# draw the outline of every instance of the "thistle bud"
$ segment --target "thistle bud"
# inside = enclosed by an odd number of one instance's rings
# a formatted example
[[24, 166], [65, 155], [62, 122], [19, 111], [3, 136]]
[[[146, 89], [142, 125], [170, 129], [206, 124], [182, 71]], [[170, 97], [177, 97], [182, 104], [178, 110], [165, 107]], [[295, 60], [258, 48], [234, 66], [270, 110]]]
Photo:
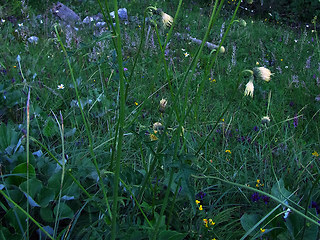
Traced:
[[161, 99], [160, 104], [159, 111], [162, 113], [164, 113], [166, 108], [167, 102], [167, 100], [165, 99]]
[[239, 22], [242, 27], [246, 27], [247, 24], [245, 20], [241, 19]]
[[218, 51], [222, 54], [225, 53], [225, 49], [222, 45], [220, 48], [220, 51]]
[[263, 118], [262, 116], [261, 123], [264, 125], [266, 125], [270, 123], [270, 119], [269, 116], [264, 116]]

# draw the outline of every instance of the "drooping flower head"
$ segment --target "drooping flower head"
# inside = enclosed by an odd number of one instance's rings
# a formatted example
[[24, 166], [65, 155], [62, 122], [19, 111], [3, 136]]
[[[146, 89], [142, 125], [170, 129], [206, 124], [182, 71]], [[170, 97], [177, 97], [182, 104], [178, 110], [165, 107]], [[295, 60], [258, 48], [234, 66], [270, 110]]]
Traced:
[[252, 97], [253, 98], [254, 87], [253, 83], [253, 79], [250, 79], [248, 83], [247, 82], [246, 87], [244, 95], [246, 96], [248, 95]]
[[165, 99], [161, 99], [160, 104], [159, 112], [160, 111], [162, 113], [164, 113], [167, 105], [167, 100]]
[[239, 22], [242, 27], [246, 27], [247, 24], [245, 20], [241, 19]]
[[270, 78], [272, 74], [270, 70], [264, 67], [257, 67], [253, 69], [254, 73], [255, 76], [259, 77], [263, 80], [267, 82], [271, 81], [270, 80]]
[[171, 26], [173, 22], [173, 18], [169, 15], [165, 13], [162, 11], [161, 14], [163, 24], [165, 27], [169, 27]]

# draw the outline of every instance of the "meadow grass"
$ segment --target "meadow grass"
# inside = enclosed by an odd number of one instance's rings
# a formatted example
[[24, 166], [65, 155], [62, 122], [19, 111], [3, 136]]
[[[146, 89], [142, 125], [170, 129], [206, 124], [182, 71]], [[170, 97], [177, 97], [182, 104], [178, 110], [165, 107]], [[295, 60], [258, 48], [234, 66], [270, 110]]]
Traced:
[[[179, 1], [157, 1], [156, 6], [147, 1], [125, 1], [85, 2], [72, 1], [72, 7], [82, 18], [103, 12], [106, 18], [113, 9], [126, 7], [130, 18], [127, 24], [116, 17], [115, 24], [102, 28], [91, 25], [66, 26], [48, 12], [37, 18], [30, 8], [28, 20], [22, 15], [15, 24], [4, 14], [0, 23], [1, 99], [0, 151], [1, 155], [1, 236], [7, 239], [14, 237], [20, 239], [48, 237], [54, 239], [247, 239], [318, 239], [320, 193], [319, 188], [319, 104], [320, 70], [318, 37], [312, 23], [299, 29], [287, 28], [286, 23], [256, 18], [248, 13], [243, 2], [237, 10], [238, 1], [215, 1], [211, 4]], [[225, 50], [212, 51], [206, 47], [178, 37], [177, 32], [223, 46]], [[265, 67], [272, 72], [270, 81], [263, 81], [257, 74], [257, 67]], [[163, 27], [159, 9], [175, 18], [172, 26]], [[248, 81], [252, 78], [255, 71], [253, 97], [244, 95]], [[27, 38], [34, 35], [40, 38], [37, 44], [29, 43]], [[161, 99], [166, 99], [167, 104], [160, 106]]]

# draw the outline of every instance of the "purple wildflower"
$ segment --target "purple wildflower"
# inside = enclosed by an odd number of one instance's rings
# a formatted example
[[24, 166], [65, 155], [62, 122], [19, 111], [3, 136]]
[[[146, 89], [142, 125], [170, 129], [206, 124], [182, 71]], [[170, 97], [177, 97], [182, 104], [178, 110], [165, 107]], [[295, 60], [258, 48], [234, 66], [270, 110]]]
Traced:
[[254, 202], [258, 202], [260, 198], [259, 194], [255, 192], [255, 194], [254, 192], [251, 196], [251, 201]]
[[123, 69], [124, 71], [128, 71], [128, 69], [126, 68]]
[[196, 195], [196, 199], [204, 200], [202, 199], [205, 197], [206, 193], [205, 193], [201, 191], [202, 192], [197, 193]]
[[298, 126], [298, 118], [296, 113], [293, 120], [293, 124], [295, 128]]
[[264, 195], [261, 197], [265, 204], [268, 204], [270, 200], [270, 197]]
[[318, 215], [319, 213], [320, 215], [320, 208], [318, 204], [314, 201], [312, 201], [311, 204], [311, 208], [315, 208]]

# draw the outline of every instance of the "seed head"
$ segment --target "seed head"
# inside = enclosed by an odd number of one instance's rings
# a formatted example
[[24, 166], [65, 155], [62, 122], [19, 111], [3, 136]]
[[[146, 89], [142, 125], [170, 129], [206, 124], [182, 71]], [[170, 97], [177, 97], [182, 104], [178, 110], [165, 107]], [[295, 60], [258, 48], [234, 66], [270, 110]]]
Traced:
[[264, 67], [257, 67], [253, 69], [255, 76], [257, 76], [261, 78], [263, 80], [267, 82], [271, 81], [270, 80], [270, 78], [272, 74], [270, 70]]
[[162, 11], [161, 14], [163, 24], [165, 27], [169, 27], [171, 26], [173, 22], [173, 18], [169, 15], [165, 13]]

